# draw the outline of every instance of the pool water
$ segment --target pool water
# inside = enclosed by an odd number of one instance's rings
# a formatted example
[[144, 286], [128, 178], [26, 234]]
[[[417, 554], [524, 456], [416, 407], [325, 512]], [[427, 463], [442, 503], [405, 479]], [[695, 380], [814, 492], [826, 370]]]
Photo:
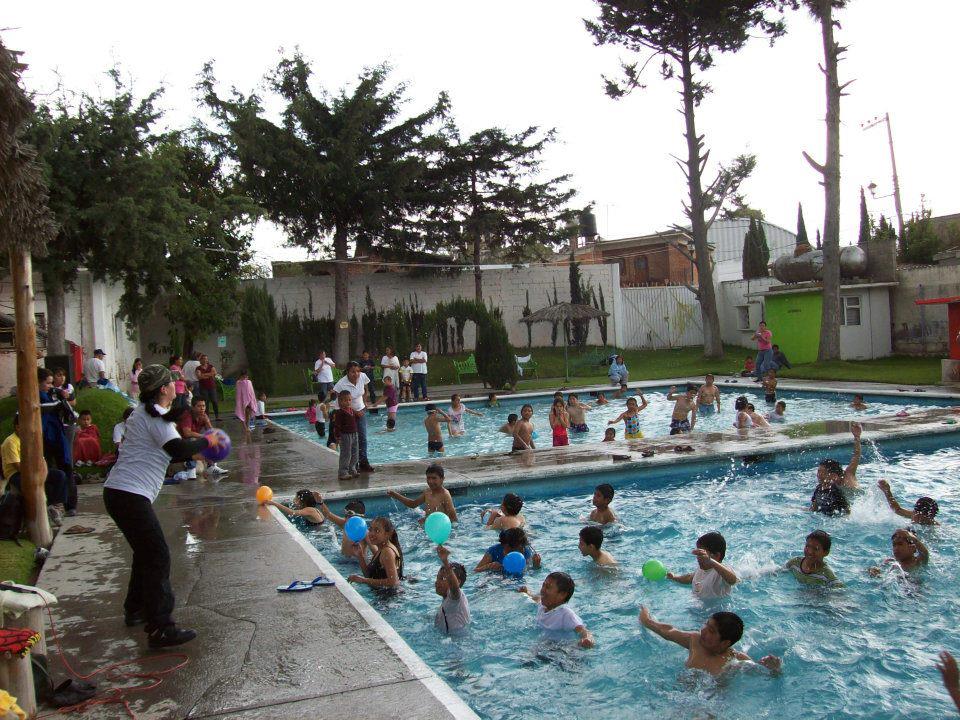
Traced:
[[[512, 438], [498, 431], [511, 413], [520, 413], [521, 406], [528, 401], [534, 408], [533, 421], [538, 433], [535, 444], [538, 448], [551, 447], [552, 439], [548, 418], [553, 396], [549, 394], [519, 400], [501, 400], [498, 408], [486, 408], [484, 402], [469, 402], [466, 407], [483, 413], [483, 418], [464, 414], [466, 435], [449, 438], [443, 426], [446, 456], [476, 455], [511, 451]], [[794, 391], [777, 393], [787, 404], [786, 418], [788, 423], [830, 419], [853, 419], [893, 413], [906, 409], [949, 405], [946, 399], [922, 399], [880, 395], [867, 397], [868, 409], [859, 412], [848, 407], [853, 395]], [[422, 407], [400, 407], [396, 432], [386, 432], [386, 411], [381, 408], [379, 414], [368, 414], [368, 456], [371, 463], [377, 464], [427, 458], [426, 433], [423, 424], [425, 413]], [[723, 387], [722, 410], [714, 415], [698, 415], [695, 431], [730, 430], [735, 417], [734, 400], [744, 394], [762, 415], [772, 410], [758, 386], [751, 384], [733, 390]], [[644, 393], [650, 405], [640, 414], [641, 428], [646, 438], [668, 435], [673, 403], [665, 398], [670, 388], [654, 388]], [[608, 420], [618, 417], [625, 409], [626, 398], [616, 401], [607, 393], [610, 404], [594, 408], [586, 414], [589, 433], [569, 433], [571, 445], [602, 441]], [[315, 442], [323, 442], [303, 415], [274, 417], [276, 422]], [[623, 422], [615, 425], [618, 440], [623, 438]], [[591, 401], [589, 393], [578, 393], [582, 402]], [[436, 406], [442, 410], [450, 409], [448, 400]]]
[[[868, 444], [859, 472], [861, 488], [849, 517], [835, 518], [806, 513], [819, 455], [805, 452], [753, 463], [704, 464], [633, 476], [607, 474], [456, 493], [455, 499], [461, 518], [449, 543], [454, 560], [464, 562], [473, 624], [465, 634], [450, 638], [434, 630], [433, 617], [440, 600], [433, 590], [439, 560], [417, 522], [418, 514], [386, 499], [367, 502], [368, 516], [388, 513], [398, 526], [408, 578], [399, 594], [382, 595], [361, 584], [359, 590], [423, 659], [484, 718], [763, 717], [941, 718], [954, 713], [934, 665], [939, 649], [960, 650], [958, 616], [960, 493], [955, 479], [960, 468], [960, 435], [877, 447]], [[534, 628], [535, 606], [515, 591], [520, 581], [471, 571], [497, 534], [481, 529], [480, 509], [495, 504], [507, 489], [521, 493], [533, 545], [543, 556], [543, 569], [528, 572], [525, 583], [536, 590], [548, 572], [563, 569], [578, 585], [570, 603], [596, 637], [596, 649], [577, 648], [576, 638], [546, 637]], [[712, 612], [722, 609], [739, 613], [747, 628], [738, 648], [756, 658], [771, 653], [784, 657], [783, 675], [773, 678], [764, 671], [740, 671], [718, 680], [684, 669], [686, 651], [638, 626], [639, 604], [646, 604], [657, 619], [687, 630], [698, 629]], [[914, 582], [890, 574], [874, 579], [865, 570], [890, 555], [890, 534], [907, 522], [891, 513], [875, 485], [884, 476], [905, 506], [925, 493], [939, 500], [941, 526], [920, 531], [931, 552], [930, 566]], [[640, 568], [645, 559], [658, 558], [674, 572], [692, 572], [694, 539], [709, 530], [721, 530], [728, 543], [727, 560], [743, 578], [728, 599], [702, 602], [692, 597], [689, 586], [644, 580]], [[595, 484], [610, 481], [617, 490], [613, 505], [621, 524], [607, 528], [604, 546], [622, 563], [617, 570], [601, 570], [580, 555], [577, 544]], [[825, 590], [802, 587], [788, 574], [763, 574], [802, 552], [805, 536], [820, 527], [834, 537], [829, 563], [845, 587]], [[330, 525], [303, 532], [347, 576], [356, 565], [341, 557], [335, 531]], [[850, 449], [830, 453], [846, 463]]]

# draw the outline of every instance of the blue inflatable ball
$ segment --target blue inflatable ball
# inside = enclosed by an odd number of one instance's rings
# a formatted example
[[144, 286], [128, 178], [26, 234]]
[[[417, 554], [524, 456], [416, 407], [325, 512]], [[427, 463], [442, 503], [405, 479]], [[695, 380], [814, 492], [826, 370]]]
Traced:
[[365, 538], [367, 534], [367, 524], [363, 517], [353, 516], [346, 521], [344, 528], [345, 533], [350, 540], [354, 542], [359, 542]]
[[539, 436], [538, 437], [538, 432], [534, 430], [531, 434], [531, 438], [533, 439], [537, 439]]
[[526, 566], [526, 559], [524, 555], [516, 550], [507, 554], [504, 558], [502, 564], [504, 573], [511, 575], [522, 575]]

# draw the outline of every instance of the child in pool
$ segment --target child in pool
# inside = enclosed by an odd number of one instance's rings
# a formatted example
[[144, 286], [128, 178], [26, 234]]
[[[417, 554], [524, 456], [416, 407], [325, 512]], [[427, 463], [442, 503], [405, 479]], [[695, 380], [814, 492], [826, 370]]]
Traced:
[[609, 404], [609, 401], [605, 397], [604, 392], [598, 392], [597, 395], [596, 406], [600, 406]]
[[733, 587], [739, 580], [732, 568], [723, 564], [726, 548], [725, 538], [718, 532], [713, 531], [705, 534], [697, 539], [695, 549], [691, 552], [697, 559], [698, 567], [695, 572], [682, 575], [667, 572], [667, 578], [678, 583], [692, 585], [692, 593], [701, 599], [710, 599], [729, 596]]
[[822, 460], [818, 468], [818, 484], [812, 495], [809, 510], [829, 515], [840, 514], [850, 514], [850, 502], [840, 488], [839, 480], [842, 476], [843, 470], [839, 463], [832, 459]]
[[466, 580], [466, 570], [461, 563], [451, 563], [449, 559], [450, 553], [448, 549], [442, 545], [438, 545], [437, 550], [441, 563], [435, 582], [435, 592], [443, 598], [440, 606], [435, 615], [435, 627], [446, 633], [456, 632], [462, 630], [468, 626], [471, 620], [468, 600], [461, 589]]
[[327, 414], [326, 405], [318, 403], [317, 400], [312, 398], [309, 402], [305, 415], [307, 422], [313, 425], [319, 437], [323, 438], [326, 434], [326, 426]]
[[746, 407], [746, 411], [750, 418], [753, 424], [753, 427], [769, 427], [769, 422], [761, 415], [756, 411], [755, 407], [752, 403], [748, 403]]
[[601, 524], [606, 524], [616, 522], [617, 518], [610, 506], [614, 496], [614, 488], [609, 483], [602, 483], [596, 487], [592, 499], [592, 503], [594, 507], [589, 516], [589, 520]]
[[785, 564], [784, 569], [790, 571], [799, 583], [806, 585], [813, 586], [837, 586], [841, 584], [832, 570], [827, 564], [824, 558], [829, 554], [833, 540], [825, 530], [815, 530], [807, 536], [802, 556], [792, 558]]
[[385, 375], [383, 379], [383, 398], [388, 414], [386, 425], [387, 432], [394, 432], [396, 428], [396, 417], [399, 403], [398, 390], [394, 385], [391, 375]]
[[639, 418], [639, 412], [645, 409], [649, 405], [641, 390], [640, 397], [642, 403], [639, 407], [636, 398], [632, 397], [627, 400], [627, 410], [622, 413], [616, 418], [608, 421], [608, 425], [616, 424], [622, 420], [625, 426], [625, 430], [624, 435], [625, 439], [636, 439], [643, 438], [643, 434], [640, 429]]
[[[350, 517], [356, 516], [363, 517], [365, 513], [365, 504], [360, 500], [354, 500], [347, 503], [344, 511], [346, 516], [342, 517], [333, 513], [326, 505], [320, 493], [314, 492], [313, 495], [324, 518], [330, 521], [342, 529]], [[358, 545], [362, 546], [367, 544], [366, 538], [357, 543], [351, 540], [344, 532], [341, 541], [341, 555], [356, 559]]]
[[692, 431], [695, 425], [698, 411], [696, 400], [697, 388], [693, 383], [688, 383], [683, 394], [676, 393], [676, 386], [671, 387], [666, 399], [675, 403], [672, 413], [670, 425], [670, 435], [680, 434]]
[[445, 472], [441, 465], [434, 463], [427, 467], [425, 473], [428, 488], [421, 494], [412, 500], [393, 490], [387, 490], [387, 496], [397, 500], [410, 508], [416, 508], [423, 504], [426, 515], [436, 512], [444, 512], [452, 522], [457, 521], [458, 517], [450, 493], [443, 486]]
[[766, 416], [766, 420], [770, 423], [785, 423], [786, 421], [785, 415], [786, 404], [783, 400], [777, 402], [773, 411]]
[[715, 384], [714, 374], [705, 374], [705, 384], [698, 389], [696, 399], [698, 415], [711, 415], [721, 410], [721, 391]]
[[552, 431], [553, 446], [556, 447], [569, 445], [568, 429], [570, 425], [569, 415], [567, 413], [566, 406], [561, 396], [560, 398], [554, 400], [549, 417], [549, 421]]
[[489, 547], [475, 568], [474, 572], [502, 571], [502, 563], [505, 556], [512, 552], [519, 552], [524, 555], [527, 563], [538, 569], [541, 564], [541, 557], [530, 545], [526, 533], [522, 528], [515, 527], [510, 529], [501, 531], [498, 544]]
[[739, 396], [735, 402], [736, 418], [733, 423], [733, 428], [743, 430], [748, 429], [753, 427], [753, 422], [748, 410], [748, 399], [744, 396]]
[[[924, 543], [909, 529], [901, 528], [893, 533], [891, 539], [893, 557], [885, 559], [882, 564], [888, 566], [897, 566], [905, 572], [912, 572], [918, 570], [927, 564], [929, 559], [929, 552]], [[868, 573], [873, 576], [878, 576], [883, 573], [882, 566], [876, 566], [868, 569]]]
[[502, 530], [523, 527], [525, 523], [525, 519], [521, 512], [523, 505], [523, 499], [513, 493], [506, 493], [499, 509], [495, 508], [486, 509], [481, 512], [481, 522], [487, 513], [489, 513], [485, 528]]
[[[403, 568], [403, 555], [396, 530], [392, 522], [387, 517], [377, 517], [368, 524], [367, 546], [361, 545], [355, 550], [363, 575], [349, 575], [348, 582], [365, 584], [375, 587], [392, 589], [398, 587], [404, 577]], [[367, 547], [377, 548], [368, 562], [366, 552]]]
[[458, 393], [451, 396], [451, 404], [449, 412], [447, 414], [450, 420], [448, 424], [449, 432], [450, 436], [461, 436], [465, 434], [465, 427], [463, 417], [465, 413], [480, 417], [484, 415], [469, 408], [461, 402], [461, 397]]
[[319, 525], [323, 523], [325, 518], [321, 510], [317, 507], [318, 503], [314, 494], [306, 488], [297, 492], [295, 496], [293, 507], [290, 508], [272, 500], [268, 500], [266, 504], [276, 507], [287, 516], [304, 517], [309, 524], [314, 525]]
[[488, 394], [487, 405], [488, 408], [496, 408], [500, 406], [499, 401], [496, 394], [492, 392]]
[[603, 442], [611, 442], [615, 441], [616, 437], [616, 429], [607, 427], [605, 430], [604, 435]]
[[[642, 625], [661, 637], [688, 649], [689, 653], [685, 664], [687, 668], [703, 670], [713, 675], [719, 675], [734, 663], [741, 662], [754, 663], [749, 656], [731, 648], [742, 637], [744, 626], [740, 617], [733, 612], [718, 612], [711, 615], [699, 632], [695, 631], [682, 631], [668, 624], [659, 622], [651, 616], [646, 607], [641, 606], [639, 620]], [[782, 665], [781, 659], [772, 655], [766, 655], [758, 663], [774, 673], [779, 673]]]
[[534, 426], [531, 420], [533, 413], [532, 405], [526, 404], [522, 406], [520, 419], [516, 423], [515, 429], [513, 435], [512, 451], [535, 449], [535, 446], [533, 438]]
[[401, 402], [410, 402], [411, 398], [412, 378], [413, 372], [408, 358], [404, 358], [401, 366], [399, 370]]
[[571, 432], [580, 433], [584, 433], [590, 431], [585, 419], [585, 413], [591, 410], [590, 406], [580, 402], [576, 394], [570, 393], [567, 400], [567, 411], [569, 419]]
[[762, 382], [762, 386], [765, 394], [765, 402], [769, 404], [774, 404], [776, 401], [776, 394], [777, 382], [776, 371], [772, 369], [767, 371]]
[[518, 590], [538, 603], [536, 623], [540, 629], [552, 631], [575, 631], [580, 638], [578, 644], [585, 648], [591, 648], [595, 646], [594, 638], [580, 617], [566, 604], [575, 592], [575, 583], [568, 574], [561, 572], [552, 572], [543, 581], [539, 595], [534, 595], [524, 586]]
[[913, 523], [919, 525], [935, 525], [939, 524], [935, 519], [939, 509], [938, 504], [934, 499], [924, 496], [917, 500], [912, 511], [902, 508], [893, 495], [888, 480], [882, 479], [878, 481], [878, 486], [883, 493], [891, 510], [898, 515], [902, 517], [910, 518]]
[[853, 400], [850, 405], [851, 408], [860, 411], [867, 409], [868, 405], [865, 403], [864, 398], [862, 394], [856, 394], [853, 396]]
[[589, 526], [581, 529], [579, 535], [579, 548], [581, 555], [591, 558], [597, 565], [606, 566], [617, 565], [616, 561], [610, 553], [601, 549], [604, 538], [602, 528], [595, 526]]
[[518, 415], [514, 413], [508, 414], [507, 422], [505, 423], [499, 428], [499, 432], [512, 436], [514, 433], [516, 428], [516, 424], [518, 420]]
[[424, 426], [427, 432], [428, 438], [428, 456], [433, 457], [443, 455], [445, 451], [442, 433], [440, 427], [441, 420], [446, 422], [448, 426], [448, 433], [452, 435], [450, 428], [451, 419], [447, 414], [437, 408], [432, 404], [426, 404], [425, 409], [427, 414], [424, 422]]

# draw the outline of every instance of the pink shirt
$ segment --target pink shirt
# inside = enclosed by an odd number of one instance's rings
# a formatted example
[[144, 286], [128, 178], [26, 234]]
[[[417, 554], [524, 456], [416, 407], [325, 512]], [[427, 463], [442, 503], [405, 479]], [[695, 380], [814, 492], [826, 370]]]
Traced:
[[[186, 394], [186, 384], [183, 379], [175, 380], [175, 391], [177, 395]], [[181, 378], [183, 377], [182, 368], [178, 365], [170, 365], [170, 371], [174, 373], [178, 373]]]
[[771, 341], [772, 335], [770, 330], [767, 329], [758, 331], [757, 346], [759, 351], [770, 350], [772, 349]]

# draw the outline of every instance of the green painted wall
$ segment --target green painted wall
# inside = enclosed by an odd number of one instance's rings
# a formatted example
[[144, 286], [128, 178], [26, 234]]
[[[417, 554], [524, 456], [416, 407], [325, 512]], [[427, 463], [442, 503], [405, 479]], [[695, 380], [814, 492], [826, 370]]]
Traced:
[[772, 342], [778, 344], [792, 364], [809, 363], [817, 360], [821, 327], [822, 295], [818, 292], [801, 293], [765, 296], [765, 319], [769, 328], [773, 334]]

